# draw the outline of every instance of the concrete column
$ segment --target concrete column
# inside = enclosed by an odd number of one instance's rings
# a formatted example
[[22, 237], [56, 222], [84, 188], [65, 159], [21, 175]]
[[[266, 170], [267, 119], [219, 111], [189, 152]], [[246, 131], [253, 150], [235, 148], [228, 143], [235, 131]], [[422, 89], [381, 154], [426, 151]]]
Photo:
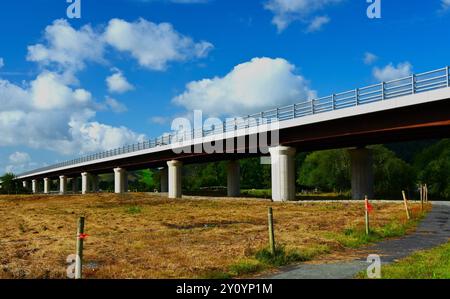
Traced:
[[65, 176], [61, 176], [59, 177], [60, 181], [60, 194], [66, 194], [67, 190], [67, 177]]
[[351, 161], [352, 178], [351, 179], [352, 194], [352, 198], [362, 200], [367, 195], [370, 199], [374, 198], [373, 179], [373, 163], [372, 150], [365, 148], [358, 148], [356, 149], [349, 150]]
[[86, 172], [85, 172], [81, 174], [82, 180], [82, 184], [81, 188], [82, 190], [82, 194], [87, 194], [89, 191], [89, 174]]
[[23, 181], [22, 184], [23, 184], [23, 188], [28, 190], [29, 186], [28, 185], [28, 181]]
[[182, 167], [183, 163], [179, 161], [174, 160], [172, 161], [167, 162], [168, 168], [168, 183], [169, 187], [168, 188], [169, 198], [174, 199], [183, 197], [182, 196]]
[[168, 168], [164, 168], [160, 170], [160, 187], [161, 193], [168, 193]]
[[227, 174], [227, 196], [230, 197], [238, 197], [240, 194], [240, 164], [238, 160], [228, 161]]
[[32, 180], [32, 193], [36, 194], [36, 192], [37, 194], [39, 190], [37, 189], [39, 189], [38, 186], [38, 181], [36, 180]]
[[115, 177], [114, 175], [115, 181], [115, 193], [120, 194], [125, 192], [125, 176], [126, 172], [124, 169], [120, 168], [115, 168], [114, 171]]
[[269, 149], [271, 156], [271, 168], [272, 190], [272, 199], [275, 201], [286, 201], [295, 199], [295, 157], [296, 149], [291, 147], [283, 146], [278, 146]]
[[44, 194], [49, 194], [50, 190], [50, 182], [49, 178], [44, 178]]
[[92, 189], [91, 191], [95, 193], [97, 193], [99, 190], [99, 179], [98, 175], [91, 175], [91, 183], [92, 183], [91, 185]]
[[74, 194], [78, 193], [78, 178], [75, 177], [71, 179], [72, 183], [72, 191]]

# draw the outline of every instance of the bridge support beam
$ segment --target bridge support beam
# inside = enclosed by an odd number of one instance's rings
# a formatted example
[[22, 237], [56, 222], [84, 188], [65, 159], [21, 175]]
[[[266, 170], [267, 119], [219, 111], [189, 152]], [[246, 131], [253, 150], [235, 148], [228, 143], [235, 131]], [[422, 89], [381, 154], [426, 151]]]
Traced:
[[168, 168], [164, 168], [160, 170], [160, 192], [163, 193], [168, 193]]
[[275, 201], [287, 201], [295, 199], [295, 157], [296, 149], [291, 147], [283, 146], [278, 146], [269, 149], [271, 156], [271, 165], [272, 187], [272, 199]]
[[355, 149], [349, 150], [351, 161], [352, 178], [351, 179], [352, 194], [352, 198], [356, 200], [362, 200], [366, 195], [370, 198], [374, 198], [373, 181], [373, 163], [372, 150], [365, 148], [359, 148]]
[[49, 178], [44, 178], [44, 194], [49, 194], [50, 192], [50, 182]]
[[89, 191], [89, 184], [90, 174], [86, 172], [82, 173], [81, 172], [82, 181], [81, 188], [82, 194], [87, 194]]
[[33, 181], [32, 179], [32, 193], [35, 194], [39, 192], [39, 186], [38, 181], [34, 179]]
[[174, 199], [183, 197], [182, 196], [182, 169], [183, 163], [179, 161], [174, 160], [172, 161], [167, 162], [168, 166], [168, 181], [169, 189], [168, 187], [169, 198]]
[[127, 191], [125, 190], [126, 185], [125, 183], [127, 174], [126, 170], [122, 168], [115, 168], [114, 171], [115, 192], [117, 194], [121, 194]]
[[239, 160], [233, 160], [228, 162], [227, 171], [227, 196], [230, 197], [238, 197], [240, 194], [240, 165]]
[[62, 195], [67, 193], [67, 177], [65, 176], [61, 176], [59, 177], [60, 183], [59, 193]]

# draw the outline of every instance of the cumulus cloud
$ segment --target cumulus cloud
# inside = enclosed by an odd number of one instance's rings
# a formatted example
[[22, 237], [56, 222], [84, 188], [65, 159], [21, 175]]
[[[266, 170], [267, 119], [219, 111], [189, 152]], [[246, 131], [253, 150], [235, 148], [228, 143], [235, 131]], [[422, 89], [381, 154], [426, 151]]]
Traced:
[[44, 32], [44, 43], [29, 46], [28, 51], [27, 60], [39, 63], [44, 66], [54, 65], [63, 70], [72, 72], [83, 69], [88, 61], [98, 62], [103, 61], [104, 45], [99, 33], [95, 32], [90, 25], [86, 25], [77, 30], [72, 27], [66, 20], [60, 19], [54, 21], [52, 25], [47, 26]]
[[4, 172], [7, 173], [19, 173], [24, 171], [24, 169], [32, 167], [36, 165], [35, 163], [31, 161], [31, 156], [27, 153], [18, 151], [13, 153], [9, 156], [8, 161], [4, 161], [8, 164], [4, 167]]
[[134, 85], [130, 84], [121, 71], [117, 69], [113, 69], [114, 73], [110, 76], [106, 78], [106, 82], [108, 87], [109, 92], [114, 93], [124, 93], [126, 92], [134, 89]]
[[[60, 75], [50, 72], [43, 72], [32, 81], [22, 86], [17, 85], [6, 80], [0, 80], [0, 131], [3, 135], [0, 139], [0, 146], [27, 146], [32, 148], [53, 150], [63, 154], [83, 154], [88, 152], [105, 150], [142, 140], [144, 136], [123, 127], [118, 128], [105, 125], [93, 121], [96, 115], [95, 104], [90, 93], [83, 89], [73, 89], [64, 83]], [[92, 139], [89, 143], [86, 139]], [[99, 135], [95, 136], [96, 131]]]
[[233, 70], [223, 77], [217, 77], [210, 79], [205, 79], [188, 83], [184, 92], [172, 99], [174, 103], [184, 107], [189, 110], [193, 110], [197, 109], [202, 110], [205, 114], [216, 115], [238, 115], [255, 113], [267, 109], [288, 104], [315, 97], [317, 93], [309, 88], [308, 83], [303, 77], [295, 73], [295, 66], [283, 59], [279, 58], [275, 59], [267, 58], [254, 58], [250, 61], [237, 65]]
[[313, 32], [321, 30], [323, 26], [329, 23], [330, 22], [330, 18], [327, 16], [318, 16], [313, 19], [309, 25], [306, 31], [309, 32]]
[[163, 125], [169, 123], [170, 119], [171, 118], [160, 116], [155, 116], [150, 118], [150, 122], [155, 123], [153, 124]]
[[367, 51], [364, 55], [364, 59], [363, 60], [366, 65], [370, 65], [374, 63], [378, 58], [375, 54], [368, 52]]
[[[311, 19], [311, 15], [325, 8], [330, 5], [342, 2], [342, 0], [269, 0], [264, 5], [265, 9], [270, 10], [274, 15], [272, 22], [277, 28], [279, 32], [285, 30], [292, 22], [300, 20], [314, 27], [314, 22], [316, 23], [316, 27], [321, 21], [323, 23], [325, 19], [319, 19], [315, 18]], [[328, 23], [329, 19], [325, 22]]]
[[20, 152], [15, 152], [9, 156], [9, 162], [16, 165], [17, 164], [22, 164], [30, 161], [31, 159], [28, 153]]
[[106, 97], [105, 103], [106, 107], [112, 110], [113, 112], [120, 113], [126, 112], [128, 110], [126, 106], [115, 99], [110, 97]]
[[400, 63], [395, 66], [391, 63], [382, 68], [375, 67], [373, 70], [373, 77], [379, 81], [388, 81], [392, 80], [397, 79], [411, 75], [413, 66], [408, 62], [402, 62], [404, 63]]
[[214, 46], [210, 43], [205, 41], [195, 42], [191, 38], [181, 34], [176, 31], [170, 23], [163, 23], [157, 24], [141, 18], [134, 22], [129, 22], [119, 19], [112, 19], [106, 29], [104, 36], [108, 44], [120, 51], [129, 53], [133, 57], [138, 60], [139, 64], [144, 67], [153, 70], [165, 70], [169, 62], [178, 61], [185, 61], [189, 59], [200, 58], [207, 56], [209, 52]]

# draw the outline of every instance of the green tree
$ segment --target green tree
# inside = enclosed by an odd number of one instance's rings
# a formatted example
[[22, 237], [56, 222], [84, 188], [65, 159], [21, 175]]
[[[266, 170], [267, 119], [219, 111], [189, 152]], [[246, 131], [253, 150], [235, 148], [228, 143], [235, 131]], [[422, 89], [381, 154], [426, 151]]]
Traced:
[[301, 166], [298, 170], [297, 181], [298, 185], [308, 188], [318, 188], [324, 191], [344, 192], [350, 189], [350, 161], [348, 152], [344, 149], [340, 149], [336, 150], [329, 150], [314, 152], [308, 155]]
[[16, 176], [12, 173], [7, 173], [0, 177], [0, 179], [2, 188], [0, 190], [1, 193], [6, 194], [13, 194], [17, 193], [23, 190], [19, 190], [17, 181], [15, 181]]
[[414, 166], [418, 174], [418, 179], [420, 182], [428, 185], [429, 193], [430, 197], [436, 200], [445, 199], [450, 199], [450, 139], [445, 139], [427, 148], [417, 155], [415, 159]]
[[381, 145], [377, 145], [369, 147], [373, 150], [374, 180], [374, 191], [376, 196], [381, 197], [390, 197], [394, 199], [399, 198], [402, 190], [411, 191], [414, 189], [414, 184], [416, 179], [415, 172], [412, 166], [396, 156], [394, 152]]

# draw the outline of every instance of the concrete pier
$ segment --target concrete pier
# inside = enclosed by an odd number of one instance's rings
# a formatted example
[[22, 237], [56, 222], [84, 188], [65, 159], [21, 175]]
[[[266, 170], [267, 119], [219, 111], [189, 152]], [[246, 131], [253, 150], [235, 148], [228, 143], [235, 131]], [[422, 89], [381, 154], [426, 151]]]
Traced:
[[175, 199], [177, 198], [181, 198], [182, 196], [182, 169], [183, 163], [179, 161], [174, 160], [172, 161], [167, 162], [168, 168], [168, 181], [169, 189], [168, 187], [169, 198]]
[[81, 173], [82, 181], [81, 189], [82, 193], [83, 194], [87, 194], [89, 191], [89, 173], [85, 172], [83, 173]]
[[117, 194], [121, 194], [125, 192], [125, 179], [126, 173], [125, 169], [121, 168], [115, 168], [114, 171], [115, 192]]
[[61, 176], [59, 177], [60, 183], [59, 193], [63, 195], [64, 194], [66, 194], [67, 190], [67, 177], [65, 176]]
[[272, 187], [272, 199], [275, 201], [287, 201], [295, 199], [295, 157], [296, 149], [291, 147], [283, 146], [279, 146], [268, 149], [271, 155], [271, 165]]
[[227, 171], [227, 196], [230, 197], [238, 197], [240, 194], [240, 164], [238, 160], [233, 160], [228, 162]]
[[35, 194], [39, 192], [39, 188], [38, 187], [39, 185], [37, 180], [32, 180], [32, 194], [33, 192]]
[[44, 194], [49, 194], [50, 192], [50, 182], [49, 178], [44, 178]]
[[24, 181], [22, 182], [23, 188], [28, 190], [29, 186], [28, 181]]
[[352, 199], [358, 200], [362, 200], [367, 195], [370, 199], [374, 199], [373, 179], [373, 159], [372, 150], [365, 148], [358, 148], [356, 149], [349, 150], [351, 161], [351, 167], [352, 175], [351, 179], [352, 195]]

